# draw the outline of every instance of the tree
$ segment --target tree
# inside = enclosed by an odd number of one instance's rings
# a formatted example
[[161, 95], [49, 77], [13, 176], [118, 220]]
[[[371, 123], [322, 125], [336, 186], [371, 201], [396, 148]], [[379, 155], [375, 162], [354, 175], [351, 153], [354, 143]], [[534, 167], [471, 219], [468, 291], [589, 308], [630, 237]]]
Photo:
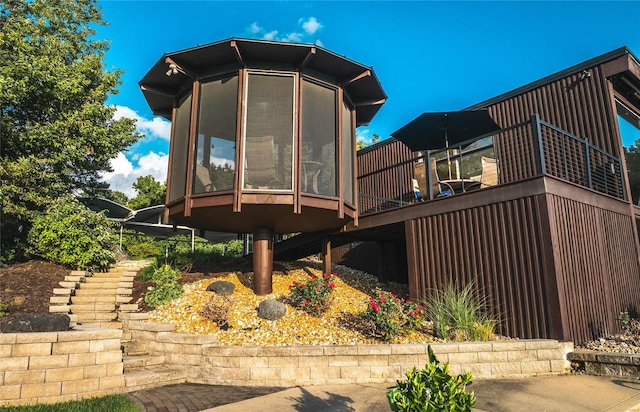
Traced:
[[372, 137], [370, 144], [369, 144], [363, 139], [357, 139], [356, 144], [356, 150], [360, 150], [365, 148], [371, 145], [374, 145], [380, 141], [380, 136], [377, 134], [373, 134]]
[[640, 140], [636, 140], [635, 145], [630, 145], [628, 148], [624, 147], [624, 155], [626, 163], [631, 193], [632, 200], [634, 204], [638, 204], [640, 197]]
[[89, 193], [105, 188], [107, 183], [100, 181], [99, 171], [111, 171], [109, 161], [141, 137], [135, 130], [135, 121], [130, 119], [113, 120], [114, 108], [105, 105], [107, 98], [116, 93], [121, 71], [105, 71], [103, 60], [109, 43], [94, 39], [94, 25], [103, 25], [101, 12], [94, 0], [4, 0], [0, 14], [0, 196], [2, 200], [2, 251], [12, 248], [25, 239], [30, 223], [55, 199], [65, 194], [83, 192]]
[[136, 183], [133, 183], [133, 187], [137, 192], [137, 196], [129, 200], [128, 207], [135, 210], [151, 206], [165, 204], [166, 185], [155, 180], [151, 175], [137, 177]]

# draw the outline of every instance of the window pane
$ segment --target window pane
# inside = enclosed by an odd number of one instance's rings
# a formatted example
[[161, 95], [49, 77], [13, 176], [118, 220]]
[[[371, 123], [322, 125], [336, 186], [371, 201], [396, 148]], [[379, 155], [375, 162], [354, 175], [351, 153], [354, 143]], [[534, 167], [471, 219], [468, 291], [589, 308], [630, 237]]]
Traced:
[[189, 133], [192, 95], [188, 95], [176, 110], [172, 150], [172, 160], [170, 176], [170, 193], [169, 200], [172, 201], [184, 196], [185, 195], [187, 155], [188, 151]]
[[355, 205], [353, 188], [354, 184], [353, 167], [354, 146], [353, 145], [353, 136], [351, 112], [347, 106], [343, 104], [342, 124], [343, 136], [343, 176], [344, 196], [344, 200]]
[[216, 80], [202, 84], [201, 90], [198, 126], [198, 136], [196, 150], [196, 160], [193, 189], [193, 193], [199, 193], [233, 189], [235, 167], [237, 98], [238, 88], [238, 80], [237, 76]]
[[254, 189], [292, 190], [293, 125], [294, 89], [294, 76], [250, 74], [248, 80], [246, 120], [246, 126], [244, 189]]
[[336, 197], [336, 91], [307, 81], [303, 81], [302, 94], [302, 187], [302, 192], [314, 193]]

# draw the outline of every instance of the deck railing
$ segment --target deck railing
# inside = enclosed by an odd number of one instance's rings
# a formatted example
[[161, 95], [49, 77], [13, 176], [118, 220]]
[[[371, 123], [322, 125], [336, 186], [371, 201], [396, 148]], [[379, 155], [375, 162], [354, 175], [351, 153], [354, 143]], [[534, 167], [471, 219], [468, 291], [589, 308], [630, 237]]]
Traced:
[[[518, 181], [543, 174], [547, 174], [617, 198], [625, 198], [620, 158], [604, 151], [588, 141], [541, 120], [537, 114], [531, 120], [451, 146], [448, 151], [429, 151], [402, 162], [358, 177], [360, 216], [389, 209], [406, 206], [420, 201], [414, 193], [413, 179], [419, 180], [422, 200], [436, 199], [439, 195], [433, 191], [434, 183], [431, 173], [431, 159], [435, 158], [440, 180], [453, 179], [467, 181], [479, 181], [482, 172], [480, 160], [483, 156], [496, 158], [498, 166], [498, 185]], [[480, 185], [471, 184], [472, 189], [480, 189]]]

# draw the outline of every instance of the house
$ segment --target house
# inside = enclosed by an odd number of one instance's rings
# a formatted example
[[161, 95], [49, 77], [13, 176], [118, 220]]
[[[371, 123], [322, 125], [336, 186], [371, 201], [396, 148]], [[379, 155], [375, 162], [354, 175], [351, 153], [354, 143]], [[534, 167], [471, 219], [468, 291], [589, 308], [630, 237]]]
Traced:
[[[400, 141], [391, 138], [358, 152], [359, 226], [351, 224], [331, 238], [334, 245], [347, 244], [334, 250], [334, 260], [369, 270], [384, 279], [408, 281], [411, 297], [420, 298], [450, 282], [463, 286], [472, 281], [489, 299], [494, 315], [501, 319], [499, 332], [516, 338], [552, 338], [579, 343], [620, 330], [619, 314], [622, 310], [637, 316], [640, 311], [640, 276], [638, 231], [640, 227], [640, 208], [632, 203], [619, 123], [625, 121], [640, 129], [640, 62], [625, 46], [466, 109], [486, 109], [501, 129], [450, 147], [448, 159], [442, 151], [413, 151]], [[439, 195], [436, 179], [466, 181], [470, 189], [451, 195]], [[494, 159], [494, 184], [473, 185], [483, 173], [481, 158]], [[416, 201], [413, 182], [418, 179], [424, 201]], [[294, 248], [283, 250], [282, 256], [292, 256]], [[434, 164], [436, 173], [429, 173]]]

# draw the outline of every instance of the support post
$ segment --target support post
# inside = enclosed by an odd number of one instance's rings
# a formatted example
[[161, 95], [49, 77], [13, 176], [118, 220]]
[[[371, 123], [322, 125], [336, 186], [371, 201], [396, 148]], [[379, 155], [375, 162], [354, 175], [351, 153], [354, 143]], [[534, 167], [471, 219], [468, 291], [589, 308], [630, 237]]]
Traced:
[[324, 274], [331, 274], [332, 272], [331, 265], [332, 267], [331, 256], [331, 242], [329, 238], [322, 238], [322, 252], [321, 250], [322, 257], [322, 268]]
[[253, 236], [253, 270], [254, 274], [253, 283], [253, 287], [255, 295], [264, 295], [272, 293], [273, 250], [273, 241], [274, 233], [273, 229], [263, 227], [255, 230]]

